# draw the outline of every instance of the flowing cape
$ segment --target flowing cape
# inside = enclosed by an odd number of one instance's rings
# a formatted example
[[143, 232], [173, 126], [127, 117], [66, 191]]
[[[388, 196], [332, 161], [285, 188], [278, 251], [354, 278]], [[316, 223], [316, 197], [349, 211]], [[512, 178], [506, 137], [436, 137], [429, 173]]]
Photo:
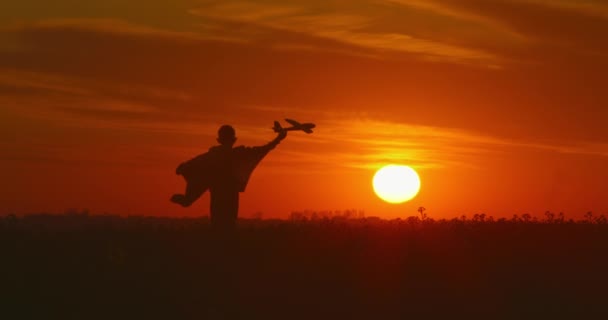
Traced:
[[272, 148], [264, 146], [262, 147], [247, 147], [241, 146], [233, 149], [233, 162], [234, 176], [236, 179], [239, 192], [244, 192], [245, 190], [251, 175], [256, 167]]
[[[213, 147], [207, 152], [189, 160], [179, 165], [176, 170], [176, 174], [183, 176], [187, 184], [185, 195], [181, 196], [177, 194], [177, 202], [185, 206], [189, 206], [195, 201], [215, 183], [230, 184], [234, 183], [239, 192], [244, 192], [252, 173], [260, 162], [275, 145], [269, 145], [258, 147], [247, 147], [241, 146], [231, 149], [227, 152], [221, 147]], [[220, 168], [225, 169], [228, 165], [228, 171], [222, 170], [217, 170]]]

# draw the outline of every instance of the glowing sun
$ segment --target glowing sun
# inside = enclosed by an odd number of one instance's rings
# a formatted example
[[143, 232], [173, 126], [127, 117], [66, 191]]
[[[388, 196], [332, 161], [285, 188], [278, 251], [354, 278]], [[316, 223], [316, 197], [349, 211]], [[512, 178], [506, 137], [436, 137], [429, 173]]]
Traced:
[[373, 187], [376, 194], [383, 200], [390, 203], [400, 203], [408, 201], [414, 198], [420, 190], [420, 179], [415, 170], [407, 166], [397, 165], [388, 165], [379, 169], [375, 174], [373, 178]]

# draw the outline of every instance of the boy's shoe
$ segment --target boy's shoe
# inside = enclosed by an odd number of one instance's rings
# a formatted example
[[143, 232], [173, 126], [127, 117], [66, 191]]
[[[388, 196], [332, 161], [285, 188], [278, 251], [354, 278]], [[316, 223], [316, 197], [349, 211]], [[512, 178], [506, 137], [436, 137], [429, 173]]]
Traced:
[[185, 196], [181, 194], [175, 194], [171, 197], [170, 201], [171, 201], [184, 207], [188, 207], [191, 203], [190, 203], [187, 201]]

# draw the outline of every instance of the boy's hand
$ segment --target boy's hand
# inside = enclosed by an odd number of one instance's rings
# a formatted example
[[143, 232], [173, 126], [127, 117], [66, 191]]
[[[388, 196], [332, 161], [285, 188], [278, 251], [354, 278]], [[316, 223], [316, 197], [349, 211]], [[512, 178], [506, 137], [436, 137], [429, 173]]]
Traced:
[[285, 130], [283, 130], [279, 132], [277, 138], [280, 142], [281, 141], [286, 138], [287, 134], [287, 131]]

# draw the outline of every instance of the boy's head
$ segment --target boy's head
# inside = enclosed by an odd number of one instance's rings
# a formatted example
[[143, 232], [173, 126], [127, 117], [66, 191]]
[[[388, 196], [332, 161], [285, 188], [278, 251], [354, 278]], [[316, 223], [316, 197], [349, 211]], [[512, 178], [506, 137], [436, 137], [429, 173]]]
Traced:
[[236, 141], [236, 137], [235, 130], [232, 126], [228, 125], [224, 125], [219, 128], [217, 141], [222, 145], [231, 146], [233, 146]]

